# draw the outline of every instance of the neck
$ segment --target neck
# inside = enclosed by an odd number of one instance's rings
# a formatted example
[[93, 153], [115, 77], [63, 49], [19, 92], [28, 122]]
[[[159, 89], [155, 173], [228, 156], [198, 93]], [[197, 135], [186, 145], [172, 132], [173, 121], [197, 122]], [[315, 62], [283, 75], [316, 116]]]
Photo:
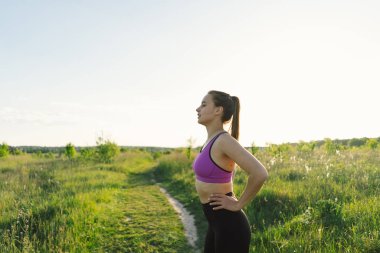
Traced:
[[215, 135], [216, 134], [220, 132], [224, 131], [223, 126], [221, 125], [219, 126], [206, 126], [207, 131], [208, 135], [208, 139], [209, 139]]

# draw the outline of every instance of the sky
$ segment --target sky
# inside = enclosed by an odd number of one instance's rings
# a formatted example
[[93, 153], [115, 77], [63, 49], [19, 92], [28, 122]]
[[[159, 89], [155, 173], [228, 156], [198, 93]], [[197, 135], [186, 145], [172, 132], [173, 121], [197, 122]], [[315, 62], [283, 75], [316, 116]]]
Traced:
[[245, 146], [256, 145], [261, 146], [291, 142], [318, 140], [326, 138], [339, 139], [380, 136], [379, 100], [380, 71], [380, 1], [321, 0], [209, 1], [160, 1], [156, 0], [122, 1], [9, 1], [0, 1], [0, 141], [10, 145], [63, 146], [70, 142], [77, 146], [94, 146], [99, 136], [123, 146], [185, 147], [191, 137], [195, 146], [202, 146], [208, 137], [205, 127], [197, 123], [196, 109], [209, 90], [221, 90], [239, 98], [241, 104], [240, 125], [240, 143]]

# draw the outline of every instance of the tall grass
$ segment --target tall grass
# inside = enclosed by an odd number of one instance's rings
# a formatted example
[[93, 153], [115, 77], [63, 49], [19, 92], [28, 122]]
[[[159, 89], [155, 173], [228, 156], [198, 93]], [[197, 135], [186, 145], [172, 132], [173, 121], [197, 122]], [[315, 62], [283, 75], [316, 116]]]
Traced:
[[88, 162], [84, 163], [77, 160], [67, 160], [56, 158], [47, 159], [28, 155], [7, 157], [0, 160], [0, 252], [186, 252], [187, 246], [183, 231], [183, 227], [177, 215], [157, 186], [152, 183], [149, 176], [156, 163], [148, 152], [129, 151], [118, 156], [115, 162], [108, 164]]
[[[45, 158], [29, 155], [11, 156], [0, 159], [0, 252], [185, 252], [192, 252], [183, 233], [183, 227], [177, 215], [153, 180], [158, 181], [194, 215], [199, 234], [198, 247], [202, 247], [207, 226], [194, 185], [194, 175], [191, 165], [197, 150], [193, 150], [189, 159], [183, 150], [175, 150], [166, 154], [131, 151], [121, 153], [114, 162], [107, 164], [62, 159], [51, 156]], [[262, 190], [251, 203], [244, 208], [252, 227], [252, 237], [251, 252], [380, 252], [380, 155], [378, 149], [357, 148], [328, 152], [320, 147], [305, 152], [290, 148], [280, 151], [270, 148], [257, 151], [256, 156], [266, 166], [270, 175]], [[239, 197], [246, 186], [246, 175], [239, 167], [234, 175], [234, 192]]]
[[[244, 208], [252, 227], [252, 233], [251, 252], [380, 252], [380, 157], [379, 150], [371, 150], [364, 147], [342, 150], [329, 154], [321, 147], [309, 152], [300, 152], [294, 149], [290, 149], [285, 152], [273, 154], [269, 149], [260, 150], [255, 156], [265, 165], [269, 172], [269, 178], [261, 191], [251, 203]], [[194, 176], [191, 166], [192, 159], [187, 159], [185, 154], [175, 153], [161, 158], [159, 166], [155, 172], [156, 176], [168, 189], [170, 193], [184, 203], [195, 216], [200, 235], [197, 245], [202, 247], [206, 224], [201, 209], [194, 185]], [[240, 196], [246, 184], [246, 177], [245, 172], [238, 168], [234, 177], [234, 190], [237, 196]]]

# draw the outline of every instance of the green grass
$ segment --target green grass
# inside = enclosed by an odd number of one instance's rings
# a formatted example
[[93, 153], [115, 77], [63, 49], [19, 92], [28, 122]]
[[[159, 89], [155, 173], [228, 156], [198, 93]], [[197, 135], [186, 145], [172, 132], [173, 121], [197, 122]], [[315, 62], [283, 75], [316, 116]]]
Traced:
[[[55, 157], [46, 158], [28, 155], [12, 156], [0, 159], [0, 252], [184, 252], [191, 252], [184, 235], [183, 227], [177, 215], [153, 179], [159, 182], [194, 215], [199, 235], [197, 247], [202, 248], [207, 225], [194, 185], [194, 174], [191, 166], [196, 150], [189, 160], [183, 150], [179, 149], [165, 154], [130, 150], [120, 154], [112, 164], [103, 164], [77, 160], [71, 161]], [[261, 150], [255, 155], [269, 170], [269, 177], [263, 188], [252, 202], [244, 208], [252, 227], [251, 252], [380, 252], [380, 151], [361, 148], [342, 150], [338, 153], [328, 154], [320, 147], [311, 152], [303, 153], [291, 148], [280, 154], [267, 149]], [[239, 167], [234, 177], [234, 190], [238, 198], [244, 189], [247, 177]]]
[[84, 163], [59, 159], [48, 159], [34, 157], [29, 155], [13, 156], [0, 160], [0, 252], [188, 252], [188, 248], [182, 225], [177, 215], [157, 186], [151, 180], [151, 173], [157, 164], [148, 152], [129, 151], [120, 155], [114, 163], [110, 164]]
[[[380, 252], [380, 157], [379, 150], [358, 149], [342, 150], [338, 153], [328, 155], [321, 147], [310, 153], [300, 153], [292, 149], [281, 155], [275, 155], [267, 149], [258, 152], [255, 156], [265, 165], [269, 172], [269, 178], [260, 192], [252, 202], [244, 208], [252, 227], [252, 233], [251, 252]], [[184, 154], [174, 152], [168, 156], [161, 158], [159, 166], [155, 172], [156, 176], [174, 197], [180, 200], [195, 216], [200, 238], [197, 243], [198, 247], [202, 247], [206, 225], [194, 187], [194, 176], [191, 166], [192, 159], [187, 159]], [[239, 167], [234, 178], [234, 188], [236, 195], [240, 196], [246, 184], [246, 175]]]
[[[162, 184], [174, 198], [181, 202], [188, 211], [194, 216], [195, 224], [199, 235], [203, 237], [207, 229], [207, 225], [204, 220], [202, 208], [197, 194], [195, 190], [194, 181], [194, 175], [191, 166], [191, 160], [187, 159], [184, 153], [179, 151], [175, 151], [168, 155], [161, 157], [160, 162], [154, 173], [156, 180]], [[201, 249], [203, 244], [203, 238], [198, 237], [196, 244], [197, 248]]]

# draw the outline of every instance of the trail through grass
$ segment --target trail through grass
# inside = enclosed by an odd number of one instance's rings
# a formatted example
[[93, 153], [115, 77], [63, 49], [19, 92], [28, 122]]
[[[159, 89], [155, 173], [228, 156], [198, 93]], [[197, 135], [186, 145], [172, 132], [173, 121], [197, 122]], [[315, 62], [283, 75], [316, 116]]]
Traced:
[[148, 152], [131, 152], [122, 153], [117, 160], [111, 164], [82, 163], [67, 161], [60, 159], [44, 159], [32, 157], [28, 155], [16, 157], [13, 156], [0, 160], [0, 252], [183, 252], [189, 252], [187, 242], [183, 232], [183, 227], [177, 215], [168, 202], [165, 196], [151, 180], [152, 171], [156, 165]]
[[[358, 149], [344, 150], [328, 155], [323, 149], [319, 148], [310, 153], [299, 153], [292, 149], [279, 155], [271, 153], [269, 149], [262, 150], [256, 155], [269, 171], [269, 178], [259, 193], [250, 204], [244, 208], [252, 227], [251, 252], [380, 252], [380, 155], [379, 150]], [[202, 212], [194, 186], [194, 174], [191, 167], [192, 159], [188, 159], [184, 153], [173, 152], [169, 155], [161, 157], [159, 166], [154, 172], [157, 178], [168, 190], [172, 196], [181, 201], [190, 212], [195, 215], [196, 223], [199, 233], [198, 247], [202, 247], [207, 224]], [[234, 177], [234, 192], [239, 197], [243, 191], [246, 184], [246, 174], [238, 168]]]
[[[194, 174], [191, 166], [196, 150], [192, 151], [192, 158], [188, 159], [182, 149], [178, 149], [163, 154], [129, 150], [122, 153], [112, 164], [85, 163], [57, 158], [39, 158], [30, 155], [12, 156], [0, 160], [0, 252], [184, 252], [193, 252], [185, 238], [183, 226], [177, 214], [153, 180], [157, 181], [194, 216], [198, 234], [197, 248], [202, 248], [207, 225], [194, 185]], [[252, 227], [251, 252], [380, 252], [380, 154], [378, 149], [353, 148], [334, 153], [327, 153], [321, 148], [306, 152], [293, 149], [274, 154], [269, 148], [259, 151], [256, 155], [269, 171], [269, 178], [260, 192], [251, 203], [244, 208]], [[233, 177], [235, 195], [240, 196], [246, 184], [246, 174], [239, 167]]]

